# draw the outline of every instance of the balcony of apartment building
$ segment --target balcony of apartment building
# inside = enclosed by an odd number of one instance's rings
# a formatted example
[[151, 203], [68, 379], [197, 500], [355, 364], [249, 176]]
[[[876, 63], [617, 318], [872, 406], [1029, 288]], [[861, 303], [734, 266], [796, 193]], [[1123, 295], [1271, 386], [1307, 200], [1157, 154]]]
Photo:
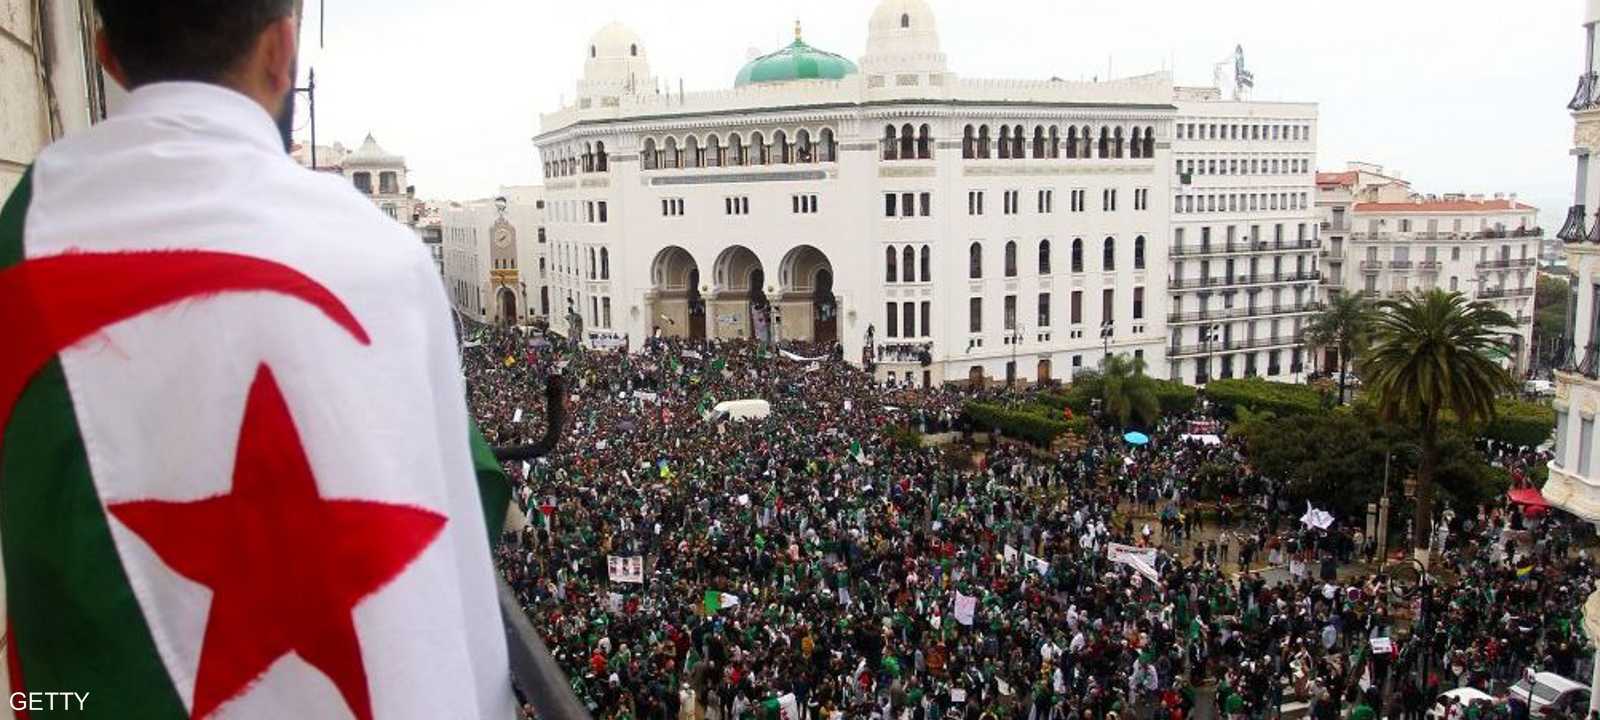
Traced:
[[1435, 259], [1425, 259], [1427, 260], [1418, 261], [1416, 265], [1418, 271], [1425, 273], [1438, 273], [1442, 268], [1442, 261]]
[[1306, 239], [1287, 241], [1246, 240], [1241, 241], [1209, 243], [1176, 243], [1170, 247], [1169, 256], [1173, 258], [1208, 256], [1236, 254], [1249, 254], [1316, 250], [1322, 247], [1321, 239]]
[[1346, 233], [1351, 229], [1347, 218], [1336, 217], [1333, 220], [1321, 222], [1319, 226], [1321, 231], [1325, 233]]
[[1537, 265], [1537, 258], [1505, 258], [1479, 261], [1476, 266], [1479, 271], [1506, 269], [1517, 269], [1532, 268]]
[[1600, 75], [1594, 72], [1580, 74], [1576, 91], [1566, 107], [1570, 110], [1576, 112], [1594, 109], [1600, 106]]
[[1330, 272], [1324, 274], [1322, 285], [1329, 288], [1339, 289], [1344, 287], [1344, 280], [1341, 273], [1330, 270]]
[[[1582, 204], [1577, 204], [1569, 207], [1569, 211], [1562, 227], [1558, 232], [1556, 238], [1564, 242], [1580, 242], [1588, 237], [1589, 231], [1586, 225], [1587, 216], [1586, 205]], [[1596, 227], [1600, 227], [1600, 222], [1596, 222]]]
[[1476, 296], [1480, 299], [1492, 299], [1523, 298], [1532, 297], [1535, 293], [1535, 288], [1531, 287], [1525, 287], [1523, 288], [1488, 288], [1480, 290]]
[[1251, 275], [1241, 275], [1234, 277], [1188, 278], [1171, 280], [1169, 284], [1171, 290], [1211, 289], [1280, 283], [1309, 282], [1320, 280], [1322, 275], [1318, 270], [1308, 272], [1270, 273]]
[[1253, 319], [1302, 314], [1310, 314], [1321, 311], [1324, 306], [1318, 302], [1303, 302], [1298, 303], [1271, 305], [1261, 305], [1183, 312], [1170, 313], [1168, 317], [1169, 324], [1191, 324], [1205, 322], [1248, 318]]
[[1304, 334], [1300, 333], [1260, 338], [1241, 338], [1188, 345], [1168, 345], [1168, 358], [1183, 358], [1229, 352], [1292, 347], [1304, 344]]
[[1362, 260], [1359, 266], [1362, 272], [1376, 274], [1385, 268], [1387, 262], [1380, 260]]

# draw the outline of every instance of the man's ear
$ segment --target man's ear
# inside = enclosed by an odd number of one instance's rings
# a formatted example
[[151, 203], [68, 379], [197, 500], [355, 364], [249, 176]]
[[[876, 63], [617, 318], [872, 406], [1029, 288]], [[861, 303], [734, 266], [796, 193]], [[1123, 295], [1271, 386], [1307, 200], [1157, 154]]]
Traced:
[[95, 48], [97, 57], [103, 69], [124, 89], [130, 89], [126, 74], [118, 59], [112, 51], [107, 37], [102, 31], [96, 31], [94, 35]]
[[293, 89], [296, 79], [299, 21], [295, 16], [290, 15], [279, 19], [266, 27], [258, 38], [257, 56], [260, 61], [257, 71], [263, 74], [257, 81], [264, 84], [271, 96], [281, 96]]

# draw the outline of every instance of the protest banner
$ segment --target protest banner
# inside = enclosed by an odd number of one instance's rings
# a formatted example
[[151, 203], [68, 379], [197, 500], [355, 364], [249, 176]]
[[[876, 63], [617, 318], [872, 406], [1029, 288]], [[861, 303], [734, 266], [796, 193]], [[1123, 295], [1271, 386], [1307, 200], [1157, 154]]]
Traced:
[[614, 556], [608, 556], [608, 571], [609, 579], [614, 582], [642, 584], [644, 580], [644, 574], [642, 556]]

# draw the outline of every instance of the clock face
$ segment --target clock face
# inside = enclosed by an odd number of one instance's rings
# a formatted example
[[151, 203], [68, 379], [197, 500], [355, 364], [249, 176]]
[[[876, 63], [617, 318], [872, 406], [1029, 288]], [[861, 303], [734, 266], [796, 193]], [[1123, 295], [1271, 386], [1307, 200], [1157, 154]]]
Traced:
[[509, 230], [501, 229], [495, 233], [495, 242], [499, 247], [504, 248], [509, 246], [511, 241], [511, 235]]

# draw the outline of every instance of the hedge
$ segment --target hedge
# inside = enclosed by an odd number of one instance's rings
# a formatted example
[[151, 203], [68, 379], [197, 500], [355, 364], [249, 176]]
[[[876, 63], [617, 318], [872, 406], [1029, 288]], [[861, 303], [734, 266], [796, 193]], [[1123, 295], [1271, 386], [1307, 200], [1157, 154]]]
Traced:
[[1192, 411], [1196, 403], [1197, 393], [1195, 388], [1177, 381], [1152, 379], [1152, 388], [1160, 406], [1160, 411], [1163, 416], [1183, 415]]
[[1267, 381], [1260, 378], [1214, 380], [1207, 384], [1205, 390], [1207, 397], [1218, 406], [1222, 414], [1230, 419], [1234, 417], [1236, 407], [1243, 406], [1255, 412], [1268, 411], [1281, 418], [1297, 415], [1315, 414], [1323, 409], [1322, 394], [1311, 386]]
[[1027, 440], [1043, 445], [1068, 432], [1070, 428], [1067, 422], [1049, 417], [1037, 410], [1015, 409], [996, 404], [971, 402], [965, 405], [966, 413], [980, 429], [996, 430], [1008, 436]]
[[1493, 440], [1519, 446], [1537, 447], [1549, 439], [1555, 426], [1555, 411], [1549, 404], [1509, 399], [1503, 399], [1496, 402], [1496, 417], [1479, 432], [1480, 436]]
[[[1097, 380], [1075, 382], [1058, 393], [1040, 393], [1037, 401], [1058, 411], [1064, 407], [1070, 407], [1076, 415], [1082, 415], [1091, 412], [1094, 400], [1098, 399], [1100, 386]], [[1177, 381], [1150, 378], [1149, 382], [1160, 406], [1160, 412], [1163, 416], [1186, 415], [1195, 407], [1197, 396], [1196, 389]]]

